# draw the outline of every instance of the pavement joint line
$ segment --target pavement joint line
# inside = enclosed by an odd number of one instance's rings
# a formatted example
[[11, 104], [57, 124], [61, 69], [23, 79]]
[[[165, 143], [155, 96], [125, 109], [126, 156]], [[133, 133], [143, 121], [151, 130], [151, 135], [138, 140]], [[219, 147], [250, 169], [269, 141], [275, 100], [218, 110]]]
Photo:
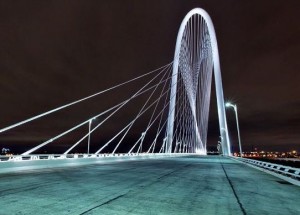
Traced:
[[108, 200], [105, 202], [91, 208], [79, 214], [80, 215], [86, 214], [87, 213], [93, 210], [102, 206], [110, 203], [126, 195], [128, 192], [124, 194], [122, 194], [120, 195]]
[[228, 176], [226, 171], [221, 161], [220, 162], [220, 163], [227, 179], [232, 190], [237, 201], [237, 203], [238, 203], [241, 210], [243, 214], [243, 215], [247, 215], [247, 214], [241, 202], [240, 201], [240, 200], [235, 190], [231, 181]]
[[[131, 190], [130, 190], [124, 194], [122, 194], [106, 201], [107, 202], [102, 203], [87, 210], [79, 214], [79, 215], [83, 215], [93, 210], [102, 206], [110, 203], [120, 198], [125, 196], [129, 193], [133, 191]], [[156, 179], [160, 179], [170, 175], [188, 166], [190, 166], [193, 164], [188, 164], [186, 165], [185, 165], [180, 168], [165, 174], [158, 178]], [[157, 182], [157, 180], [156, 180], [151, 183], [150, 184], [158, 183]], [[144, 188], [144, 186], [143, 186], [140, 188]], [[146, 186], [149, 186], [149, 184], [148, 185]], [[135, 167], [134, 169], [136, 169]]]
[[178, 169], [175, 169], [175, 170], [165, 174], [157, 178], [157, 179], [161, 179], [174, 173], [175, 172], [176, 172], [182, 169], [183, 168], [187, 167], [193, 164], [188, 164], [186, 165], [185, 165]]
[[[83, 215], [93, 210], [102, 206], [110, 203], [120, 198], [125, 196], [130, 192], [132, 192], [132, 190], [129, 190], [127, 193], [123, 194], [120, 195], [108, 200], [105, 202], [91, 208], [79, 214], [79, 215]], [[183, 166], [179, 169], [177, 169], [166, 174], [161, 176], [162, 177], [160, 177], [156, 179], [160, 179], [170, 175], [175, 172], [176, 172], [181, 169], [191, 165], [193, 164], [188, 164]], [[153, 181], [155, 182], [149, 183], [152, 184], [157, 183], [157, 181]], [[143, 187], [144, 186], [140, 187], [143, 188]]]

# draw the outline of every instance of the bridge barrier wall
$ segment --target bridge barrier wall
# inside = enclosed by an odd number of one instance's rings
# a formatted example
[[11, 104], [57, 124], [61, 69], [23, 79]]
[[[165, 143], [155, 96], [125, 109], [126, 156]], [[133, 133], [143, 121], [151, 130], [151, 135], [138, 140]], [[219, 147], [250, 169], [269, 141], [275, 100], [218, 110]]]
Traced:
[[300, 168], [296, 168], [288, 166], [272, 163], [256, 160], [244, 158], [237, 157], [233, 157], [234, 159], [242, 162], [247, 164], [251, 166], [257, 167], [257, 168], [273, 175], [289, 182], [296, 185], [300, 186]]
[[156, 159], [160, 158], [184, 156], [191, 155], [188, 153], [180, 153], [164, 154], [160, 153], [146, 154], [139, 153], [141, 154], [97, 154], [99, 155], [91, 154], [69, 154], [65, 155], [53, 154], [30, 155], [26, 156], [18, 155], [4, 156], [0, 156], [0, 173], [12, 173], [20, 171], [26, 171], [38, 169], [49, 169], [59, 167], [75, 166], [91, 164], [102, 163], [117, 162], [133, 160], [150, 159]]

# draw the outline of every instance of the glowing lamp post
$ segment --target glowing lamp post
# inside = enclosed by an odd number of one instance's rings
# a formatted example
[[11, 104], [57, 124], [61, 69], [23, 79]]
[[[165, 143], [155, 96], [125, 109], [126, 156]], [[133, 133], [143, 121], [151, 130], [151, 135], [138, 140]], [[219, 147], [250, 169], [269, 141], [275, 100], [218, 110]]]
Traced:
[[95, 118], [95, 117], [89, 120], [89, 127], [88, 140], [88, 145], [87, 154], [89, 154], [90, 148], [90, 140], [91, 128], [92, 120], [96, 119]]
[[237, 105], [232, 104], [228, 102], [224, 105], [227, 107], [231, 107], [233, 108], [235, 112], [236, 122], [238, 135], [239, 145], [240, 152], [240, 156], [243, 157], [242, 152], [241, 141], [240, 136], [239, 125], [238, 120]]

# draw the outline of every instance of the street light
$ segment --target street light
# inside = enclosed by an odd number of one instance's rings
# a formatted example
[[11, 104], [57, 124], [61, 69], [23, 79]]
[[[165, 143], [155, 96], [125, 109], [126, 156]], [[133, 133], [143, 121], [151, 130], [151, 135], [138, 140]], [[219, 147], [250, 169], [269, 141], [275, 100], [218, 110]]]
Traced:
[[227, 107], [232, 107], [234, 109], [235, 113], [236, 121], [238, 136], [239, 144], [240, 154], [241, 158], [243, 156], [242, 153], [241, 141], [240, 136], [239, 125], [238, 120], [237, 105], [232, 104], [228, 102], [224, 105]]
[[89, 129], [88, 142], [87, 154], [89, 154], [90, 146], [90, 136], [91, 126], [92, 120], [89, 120]]
[[90, 148], [90, 138], [91, 128], [92, 120], [93, 120], [97, 119], [95, 117], [89, 120], [89, 130], [88, 141], [88, 145], [87, 154], [89, 154]]

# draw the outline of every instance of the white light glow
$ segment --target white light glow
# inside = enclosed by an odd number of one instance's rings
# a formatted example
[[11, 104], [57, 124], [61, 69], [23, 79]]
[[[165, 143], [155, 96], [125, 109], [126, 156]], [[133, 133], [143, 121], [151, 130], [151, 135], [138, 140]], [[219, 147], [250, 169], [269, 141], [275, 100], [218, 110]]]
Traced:
[[196, 154], [202, 155], [206, 155], [206, 150], [204, 149], [196, 148], [196, 152], [195, 150]]

